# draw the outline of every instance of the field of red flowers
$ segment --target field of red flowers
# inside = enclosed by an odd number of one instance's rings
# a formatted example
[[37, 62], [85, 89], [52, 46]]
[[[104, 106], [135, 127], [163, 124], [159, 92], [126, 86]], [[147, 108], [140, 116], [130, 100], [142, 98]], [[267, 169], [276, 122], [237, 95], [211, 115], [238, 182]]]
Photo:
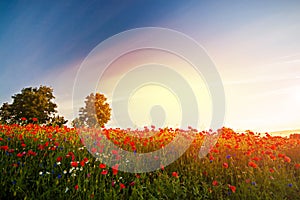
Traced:
[[[228, 128], [218, 130], [221, 134], [216, 144], [203, 159], [198, 156], [204, 138], [211, 133], [206, 131], [196, 132], [194, 140], [186, 152], [178, 159], [168, 166], [163, 166], [157, 171], [145, 173], [128, 173], [117, 170], [123, 163], [119, 163], [111, 168], [92, 155], [83, 144], [82, 140], [75, 129], [66, 127], [62, 128], [29, 124], [25, 126], [17, 125], [0, 125], [0, 185], [0, 199], [69, 199], [73, 198], [80, 199], [300, 199], [300, 140], [284, 137], [273, 137], [266, 133], [260, 134], [249, 131], [239, 134]], [[158, 149], [171, 142], [174, 137], [182, 130], [164, 129], [157, 129], [152, 128], [141, 131], [136, 130], [106, 129], [101, 129], [100, 133], [121, 147], [129, 151], [146, 152]], [[150, 137], [136, 137], [144, 133], [151, 133]], [[111, 156], [118, 156], [116, 152], [111, 152]], [[190, 130], [195, 135], [195, 130]]]

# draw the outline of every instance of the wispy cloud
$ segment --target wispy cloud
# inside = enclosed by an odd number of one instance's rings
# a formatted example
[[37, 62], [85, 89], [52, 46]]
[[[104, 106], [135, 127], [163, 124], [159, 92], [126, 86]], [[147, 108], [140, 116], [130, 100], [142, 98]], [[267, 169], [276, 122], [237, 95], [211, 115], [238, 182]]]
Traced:
[[292, 54], [279, 57], [278, 59], [288, 59], [297, 57], [298, 59], [300, 56], [300, 52]]

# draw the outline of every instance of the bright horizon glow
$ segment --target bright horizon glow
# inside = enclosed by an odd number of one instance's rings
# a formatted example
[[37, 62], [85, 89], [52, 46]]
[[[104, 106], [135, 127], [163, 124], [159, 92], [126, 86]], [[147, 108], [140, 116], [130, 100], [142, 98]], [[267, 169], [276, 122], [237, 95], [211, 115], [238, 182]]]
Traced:
[[[179, 100], [177, 99], [175, 95], [166, 89], [158, 85], [157, 86], [153, 85], [146, 85], [139, 88], [133, 92], [130, 98], [128, 109], [131, 120], [137, 124], [138, 128], [142, 128], [146, 126], [156, 125], [156, 127], [174, 127], [178, 127], [181, 122], [181, 116], [178, 114], [181, 113], [181, 108]], [[155, 116], [155, 119], [151, 114], [151, 110], [157, 105], [162, 107], [161, 109], [165, 110], [165, 114], [161, 113], [161, 116]]]
[[[200, 115], [198, 121], [198, 127], [193, 127], [200, 129], [208, 129], [212, 116], [212, 103], [210, 98], [210, 94], [202, 77], [200, 77], [195, 69], [187, 62], [179, 57], [168, 52], [156, 50], [146, 49], [129, 53], [119, 58], [112, 63], [102, 76], [105, 77], [95, 90], [106, 95], [111, 106], [113, 108], [111, 103], [112, 99], [111, 87], [118, 85], [124, 75], [128, 76], [130, 73], [135, 72], [137, 77], [143, 77], [147, 76], [148, 70], [151, 70], [151, 66], [161, 65], [174, 70], [184, 78], [190, 86], [197, 100], [199, 113]], [[135, 98], [135, 104], [134, 106], [129, 98], [128, 106], [129, 104], [128, 110], [130, 110], [137, 114], [137, 116], [130, 115], [135, 123], [140, 127], [151, 125], [149, 117], [151, 108], [149, 106], [156, 106], [159, 100], [164, 105], [166, 117], [166, 122], [163, 126], [174, 127], [179, 127], [182, 118], [177, 115], [181, 112], [180, 101], [172, 89], [173, 88], [167, 88], [162, 85], [156, 85], [152, 87], [136, 87], [139, 98]], [[114, 120], [114, 116], [107, 125], [115, 127], [116, 122]], [[92, 65], [91, 69], [94, 69], [98, 68], [98, 62], [91, 61]], [[177, 89], [181, 87], [180, 82], [177, 83], [177, 79], [172, 81]], [[158, 93], [156, 96], [152, 96], [146, 95], [146, 91], [154, 95], [154, 87]], [[170, 76], [165, 77], [161, 73], [156, 75], [162, 79], [170, 79]], [[144, 113], [145, 109], [140, 109], [141, 107], [146, 106], [145, 102], [147, 102], [148, 109], [146, 114]], [[176, 105], [174, 104], [175, 98], [177, 101]], [[170, 104], [173, 108], [173, 113], [171, 110]], [[132, 82], [136, 81], [133, 77]], [[173, 97], [169, 94], [173, 93]], [[139, 116], [144, 116], [141, 118], [137, 117]], [[135, 71], [141, 69], [139, 72]], [[129, 69], [133, 67], [130, 71]]]
[[[204, 47], [214, 62], [223, 81], [226, 98], [226, 117], [224, 126], [238, 130], [244, 130], [248, 129], [260, 132], [265, 132], [296, 129], [300, 129], [300, 87], [300, 17], [299, 13], [300, 3], [296, 1], [283, 2], [279, 1], [251, 2], [238, 2], [234, 1], [220, 2], [185, 2], [177, 1], [158, 4], [149, 2], [145, 3], [121, 3], [117, 5], [112, 3], [74, 3], [36, 2], [31, 5], [21, 1], [17, 2], [0, 2], [0, 20], [1, 24], [0, 33], [0, 67], [1, 71], [0, 80], [0, 103], [11, 102], [11, 96], [25, 87], [44, 85], [53, 87], [59, 114], [66, 117], [70, 121], [78, 114], [73, 112], [73, 105], [79, 108], [84, 105], [84, 98], [72, 103], [72, 92], [77, 70], [84, 59], [92, 49], [102, 41], [113, 35], [132, 28], [154, 26], [174, 29], [191, 37]], [[174, 60], [174, 63], [165, 63], [175, 67], [184, 77], [188, 77], [193, 89], [201, 94], [206, 92], [202, 82]], [[211, 111], [201, 104], [199, 108], [207, 117]], [[93, 91], [82, 91], [83, 98]], [[205, 97], [204, 104], [208, 104], [210, 100]], [[114, 77], [113, 73], [108, 81], [113, 81]], [[139, 91], [138, 96], [143, 96], [144, 92]], [[174, 114], [174, 121], [179, 120]], [[126, 61], [128, 65], [134, 63]], [[153, 87], [150, 91], [155, 92]], [[121, 70], [114, 73], [121, 73]], [[106, 96], [110, 95], [103, 92]]]

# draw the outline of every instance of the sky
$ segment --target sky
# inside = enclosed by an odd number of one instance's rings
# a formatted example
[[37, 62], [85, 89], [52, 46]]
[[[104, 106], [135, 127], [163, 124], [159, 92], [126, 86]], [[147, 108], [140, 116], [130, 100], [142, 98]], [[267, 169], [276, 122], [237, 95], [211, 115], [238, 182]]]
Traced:
[[[295, 129], [299, 129], [300, 125], [300, 16], [299, 12], [300, 6], [299, 1], [153, 1], [32, 1], [12, 1], [0, 1], [0, 103], [11, 102], [11, 96], [19, 92], [25, 87], [44, 85], [50, 86], [54, 89], [55, 101], [58, 105], [58, 113], [70, 121], [77, 115], [76, 111], [79, 107], [84, 105], [83, 99], [74, 99], [74, 87], [83, 62], [100, 43], [124, 31], [146, 27], [157, 27], [169, 29], [185, 34], [203, 47], [215, 65], [223, 84], [226, 100], [224, 126], [238, 130], [271, 131]], [[156, 86], [149, 87], [146, 85], [133, 92], [129, 105], [133, 121], [143, 118], [149, 123], [149, 114], [141, 115], [152, 110], [151, 106], [161, 104], [167, 114], [161, 119], [168, 118], [162, 125], [167, 125], [181, 118], [173, 109], [181, 109], [175, 94], [162, 87]], [[179, 70], [179, 74], [189, 76], [188, 66], [180, 65], [171, 57], [168, 64]], [[212, 108], [208, 99], [197, 108], [204, 112], [201, 119], [210, 118], [212, 111], [206, 111], [207, 107]], [[193, 91], [197, 90], [197, 83], [204, 84], [195, 76], [188, 80]], [[138, 105], [146, 109], [139, 113], [133, 105]], [[155, 116], [165, 115], [159, 108], [155, 112]], [[108, 55], [112, 52], [108, 51], [95, 57]], [[157, 59], [169, 57], [163, 53]], [[127, 68], [120, 69], [116, 68], [115, 73], [123, 71]], [[115, 44], [112, 51], [122, 47]], [[137, 42], [142, 41], [143, 37], [137, 37]], [[148, 95], [161, 96], [152, 99]], [[82, 96], [87, 96], [90, 91], [86, 91]], [[196, 92], [197, 99], [202, 93]], [[131, 63], [124, 58], [123, 63]], [[107, 78], [114, 79], [113, 74]], [[140, 58], [137, 52], [135, 59]], [[106, 95], [111, 98], [111, 93]]]

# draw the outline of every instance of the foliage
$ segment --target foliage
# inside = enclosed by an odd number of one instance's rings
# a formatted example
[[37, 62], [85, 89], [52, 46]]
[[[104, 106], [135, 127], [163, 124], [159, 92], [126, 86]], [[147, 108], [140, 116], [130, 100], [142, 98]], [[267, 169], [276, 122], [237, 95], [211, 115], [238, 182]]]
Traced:
[[55, 116], [57, 106], [52, 100], [55, 98], [53, 94], [53, 89], [49, 87], [45, 86], [41, 86], [38, 88], [34, 88], [30, 87], [21, 89], [21, 92], [12, 96], [13, 102], [12, 104], [4, 103], [0, 109], [0, 121], [3, 123], [11, 124], [15, 123], [20, 124], [36, 123], [45, 124], [53, 124], [54, 121], [59, 124], [65, 124], [67, 121], [63, 117]]
[[83, 120], [82, 122], [79, 118], [75, 118], [71, 123], [72, 127], [80, 127], [84, 126]]
[[[208, 155], [200, 159], [198, 153], [204, 139], [210, 132], [197, 132], [190, 130], [186, 133], [195, 134], [194, 141], [188, 150], [175, 162], [168, 166], [162, 166], [157, 171], [137, 174], [131, 173], [125, 173], [108, 167], [98, 159], [94, 158], [82, 143], [75, 128], [41, 126], [30, 124], [25, 126], [13, 125], [0, 125], [0, 184], [1, 190], [0, 199], [151, 199], [290, 199], [299, 199], [300, 187], [300, 139], [273, 137], [267, 134], [259, 135], [250, 131], [240, 134], [223, 127], [221, 136]], [[117, 129], [102, 129], [95, 134], [105, 136], [123, 148], [140, 152], [149, 152], [168, 144], [182, 130], [164, 129], [127, 130]], [[118, 160], [119, 151], [115, 150], [105, 156]], [[95, 151], [104, 154], [106, 147], [100, 145]], [[118, 164], [123, 165], [125, 161], [120, 160]], [[153, 156], [148, 159], [158, 159]], [[142, 135], [150, 137], [138, 137]]]
[[10, 123], [12, 122], [11, 115], [12, 117], [11, 110], [11, 105], [10, 105], [6, 102], [7, 103], [3, 103], [2, 107], [0, 109], [0, 122], [3, 123]]
[[48, 125], [53, 126], [57, 126], [61, 127], [69, 121], [67, 120], [65, 120], [64, 117], [58, 115], [53, 117], [52, 117], [47, 124]]
[[92, 127], [101, 127], [105, 125], [110, 119], [111, 113], [111, 109], [108, 103], [106, 103], [107, 98], [102, 94], [98, 93], [94, 94], [95, 93], [92, 93], [86, 97], [85, 103], [85, 107], [80, 108], [79, 113], [79, 118], [74, 119], [72, 123], [72, 125], [76, 126], [86, 126], [91, 128]]

